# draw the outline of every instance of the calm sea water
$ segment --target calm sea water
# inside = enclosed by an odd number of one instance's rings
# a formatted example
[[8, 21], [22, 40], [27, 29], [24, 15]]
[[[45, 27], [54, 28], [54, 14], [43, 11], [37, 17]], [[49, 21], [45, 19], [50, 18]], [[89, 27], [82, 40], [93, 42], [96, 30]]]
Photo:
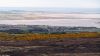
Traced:
[[0, 7], [0, 11], [10, 11], [14, 10], [18, 11], [16, 10], [27, 11], [39, 11], [52, 12], [57, 12], [70, 13], [100, 13], [100, 8], [64, 8], [60, 7], [62, 8], [58, 8], [48, 7], [49, 8], [45, 7], [47, 8], [43, 7]]
[[[15, 25], [19, 24], [32, 25], [45, 25], [60, 26], [80, 26], [95, 27], [100, 27], [100, 24], [97, 22], [100, 22], [99, 18], [98, 20], [96, 19], [38, 19], [36, 20], [0, 20], [0, 24], [10, 24]], [[53, 12], [60, 12], [69, 13], [76, 12], [80, 13], [84, 12], [89, 13], [100, 13], [100, 9], [98, 8], [89, 8], [91, 9], [87, 8], [88, 9], [84, 8], [33, 8], [29, 7], [31, 8], [23, 7], [0, 7], [0, 11], [9, 11], [14, 10], [29, 11], [38, 11]]]
[[100, 27], [100, 24], [97, 22], [100, 22], [100, 20], [99, 19], [95, 20], [97, 19], [38, 19], [36, 20], [0, 20], [0, 24], [4, 24], [17, 25], [45, 25], [58, 26], [78, 26], [91, 27]]

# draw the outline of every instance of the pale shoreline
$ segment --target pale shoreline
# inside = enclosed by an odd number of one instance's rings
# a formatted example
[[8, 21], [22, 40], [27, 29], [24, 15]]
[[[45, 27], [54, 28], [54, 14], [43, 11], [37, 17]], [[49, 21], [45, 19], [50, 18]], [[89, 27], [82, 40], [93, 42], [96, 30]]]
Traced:
[[49, 13], [45, 12], [47, 13], [43, 12], [30, 12], [16, 13], [10, 12], [8, 13], [0, 13], [0, 20], [29, 20], [42, 19], [85, 19], [83, 18], [88, 19], [100, 19], [100, 14], [85, 14], [83, 13], [84, 14], [80, 13], [82, 14], [74, 13], [67, 13], [69, 14], [65, 13]]
[[57, 26], [80, 26], [93, 27], [99, 27], [100, 25], [98, 22], [100, 22], [100, 20], [92, 19], [38, 19], [36, 20], [0, 20], [0, 24], [4, 24], [13, 25], [44, 25]]
[[99, 25], [100, 27], [99, 21], [100, 23], [100, 14], [86, 14], [82, 13], [84, 14], [80, 13], [81, 14], [77, 13], [55, 13], [41, 12], [18, 12], [20, 13], [14, 12], [8, 12], [10, 13], [4, 12], [6, 13], [0, 13], [0, 24], [16, 25], [44, 25], [59, 26], [79, 26], [94, 27], [99, 27], [100, 29]]

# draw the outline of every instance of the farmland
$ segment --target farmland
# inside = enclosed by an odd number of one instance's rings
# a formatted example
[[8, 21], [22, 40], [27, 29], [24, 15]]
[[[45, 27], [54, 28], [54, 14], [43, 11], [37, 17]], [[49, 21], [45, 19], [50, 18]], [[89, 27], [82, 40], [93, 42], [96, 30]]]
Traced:
[[16, 40], [21, 41], [25, 41], [23, 40], [27, 41], [38, 40], [43, 40], [56, 39], [69, 38], [99, 38], [100, 37], [100, 33], [94, 32], [82, 32], [80, 33], [73, 33], [59, 34], [33, 34], [29, 33], [25, 34], [12, 34], [4, 33], [0, 33], [0, 40], [2, 41], [6, 41], [4, 40], [9, 41]]

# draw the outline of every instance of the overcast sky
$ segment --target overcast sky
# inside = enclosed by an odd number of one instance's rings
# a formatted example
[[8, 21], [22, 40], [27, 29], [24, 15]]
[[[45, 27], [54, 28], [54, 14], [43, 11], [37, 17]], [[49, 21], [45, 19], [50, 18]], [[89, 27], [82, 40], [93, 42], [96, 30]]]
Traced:
[[100, 8], [99, 4], [100, 6], [100, 0], [0, 0], [0, 7], [60, 7], [73, 8]]

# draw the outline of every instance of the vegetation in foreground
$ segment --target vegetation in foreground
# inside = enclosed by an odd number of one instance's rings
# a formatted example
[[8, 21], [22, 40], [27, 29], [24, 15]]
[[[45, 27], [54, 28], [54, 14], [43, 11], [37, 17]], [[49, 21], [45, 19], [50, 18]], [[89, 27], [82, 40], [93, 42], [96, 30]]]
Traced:
[[17, 34], [11, 34], [3, 32], [1, 32], [0, 35], [0, 55], [3, 56], [76, 56], [74, 55], [79, 56], [77, 55], [82, 56], [99, 56], [100, 54], [100, 33], [98, 32], [88, 32], [72, 33], [56, 34], [40, 34], [34, 33], [36, 34], [31, 33]]

